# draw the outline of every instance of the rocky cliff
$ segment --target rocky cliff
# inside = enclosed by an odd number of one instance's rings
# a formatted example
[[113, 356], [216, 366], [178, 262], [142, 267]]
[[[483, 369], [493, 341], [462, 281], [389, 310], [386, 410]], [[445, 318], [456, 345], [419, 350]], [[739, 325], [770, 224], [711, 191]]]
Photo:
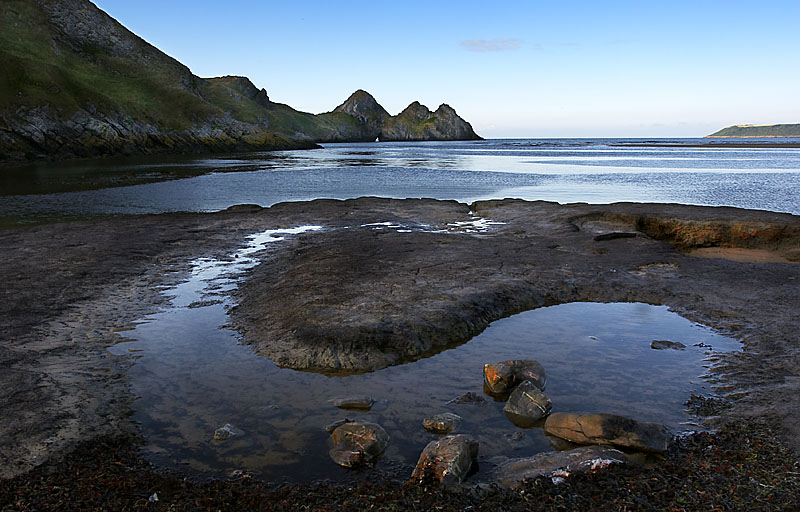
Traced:
[[428, 108], [415, 101], [397, 116], [388, 119], [383, 123], [380, 139], [387, 141], [454, 140], [477, 140], [482, 139], [473, 130], [470, 124], [458, 116], [453, 108], [446, 104], [442, 104], [435, 112], [431, 112]]
[[356, 118], [365, 125], [364, 140], [399, 141], [446, 140], [477, 140], [482, 139], [473, 130], [470, 124], [458, 116], [454, 109], [443, 103], [434, 113], [417, 101], [413, 102], [397, 116], [391, 116], [369, 93], [359, 90], [354, 93], [342, 104], [333, 111], [346, 113]]
[[[332, 112], [316, 115], [297, 111], [289, 106], [271, 101], [265, 89], [260, 89], [245, 77], [233, 76], [205, 79], [196, 76], [185, 66], [135, 35], [87, 0], [2, 0], [0, 10], [0, 161], [135, 153], [280, 149], [314, 147], [316, 142], [375, 140], [388, 122], [394, 119], [367, 93], [359, 90]], [[415, 129], [412, 123], [400, 123], [413, 137], [392, 136], [392, 140], [418, 140], [429, 135], [439, 140], [453, 134], [455, 138], [477, 138], [458, 136], [465, 131], [444, 125], [448, 122], [465, 123], [452, 112], [435, 131]]]

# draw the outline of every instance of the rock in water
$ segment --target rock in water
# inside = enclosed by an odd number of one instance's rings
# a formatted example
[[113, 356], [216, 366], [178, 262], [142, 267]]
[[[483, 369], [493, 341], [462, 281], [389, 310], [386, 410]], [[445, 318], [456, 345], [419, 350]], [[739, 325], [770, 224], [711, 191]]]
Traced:
[[651, 348], [655, 350], [664, 350], [668, 349], [677, 350], [685, 350], [687, 346], [682, 343], [665, 340], [653, 340], [651, 344]]
[[214, 441], [222, 441], [227, 439], [230, 437], [237, 435], [236, 429], [230, 424], [225, 424], [225, 425], [215, 430], [214, 435]]
[[544, 452], [531, 457], [510, 460], [500, 465], [497, 469], [497, 475], [500, 484], [506, 487], [514, 487], [522, 483], [526, 479], [531, 479], [541, 476], [556, 476], [561, 477], [568, 476], [573, 473], [592, 471], [606, 467], [611, 464], [627, 462], [627, 457], [623, 452], [609, 447], [599, 446], [591, 446], [578, 448], [567, 451]]
[[579, 444], [609, 444], [651, 452], [662, 453], [666, 451], [671, 438], [669, 431], [663, 425], [652, 423], [640, 423], [632, 419], [610, 414], [587, 414], [583, 415], [560, 413], [554, 413], [547, 418], [544, 428], [546, 433]]
[[454, 413], [447, 412], [447, 413], [438, 414], [423, 420], [423, 425], [426, 430], [435, 434], [447, 434], [453, 431], [460, 425], [462, 418]]
[[466, 477], [477, 459], [479, 446], [478, 442], [469, 436], [461, 434], [446, 436], [431, 442], [425, 447], [411, 476], [412, 480], [421, 481], [427, 478], [433, 478], [445, 485], [462, 482]]
[[383, 453], [388, 443], [389, 437], [383, 428], [374, 423], [366, 422], [350, 422], [338, 426], [331, 434], [335, 446], [329, 453], [330, 457], [338, 464], [347, 467], [356, 467], [373, 464]]
[[485, 383], [490, 392], [494, 394], [502, 394], [510, 392], [521, 382], [526, 381], [530, 381], [540, 389], [544, 390], [546, 382], [546, 376], [544, 368], [535, 360], [510, 360], [493, 364], [485, 364], [484, 369]]
[[552, 408], [552, 404], [549, 398], [533, 383], [529, 381], [523, 381], [513, 391], [504, 407], [504, 411], [511, 421], [517, 425], [523, 427], [529, 427], [549, 414]]
[[480, 395], [474, 392], [468, 392], [451, 400], [446, 403], [449, 404], [483, 404], [487, 401]]
[[337, 407], [344, 409], [357, 410], [370, 410], [374, 402], [373, 398], [367, 395], [356, 395], [354, 396], [349, 396], [330, 400], [330, 402]]

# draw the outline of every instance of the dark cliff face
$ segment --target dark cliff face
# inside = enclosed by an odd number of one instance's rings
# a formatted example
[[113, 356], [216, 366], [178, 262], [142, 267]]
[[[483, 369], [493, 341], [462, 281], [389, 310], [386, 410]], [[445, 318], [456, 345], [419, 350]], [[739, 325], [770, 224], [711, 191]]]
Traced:
[[368, 140], [374, 139], [380, 135], [381, 127], [386, 119], [390, 117], [389, 113], [379, 104], [372, 95], [362, 90], [357, 90], [343, 103], [334, 109], [334, 112], [342, 112], [351, 115], [366, 125], [366, 131], [365, 135]]
[[478, 140], [482, 139], [473, 130], [470, 124], [458, 116], [454, 109], [444, 103], [434, 112], [430, 112], [428, 108], [418, 102], [414, 102], [397, 116], [389, 119], [384, 123], [381, 134], [381, 140], [390, 141], [455, 140]]

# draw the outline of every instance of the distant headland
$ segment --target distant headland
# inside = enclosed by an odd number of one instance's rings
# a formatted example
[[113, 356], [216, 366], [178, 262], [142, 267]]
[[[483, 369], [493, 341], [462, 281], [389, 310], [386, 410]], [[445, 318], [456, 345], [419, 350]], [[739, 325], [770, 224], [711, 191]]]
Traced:
[[189, 68], [140, 38], [87, 0], [65, 0], [57, 2], [38, 0], [6, 0], [0, 15], [0, 161], [172, 152], [201, 152], [311, 148], [322, 142], [450, 140], [475, 140], [481, 137], [445, 103], [434, 112], [415, 101], [397, 116], [391, 116], [370, 94], [360, 89], [332, 112], [314, 115], [271, 100], [266, 90], [257, 88], [247, 77], [231, 76], [205, 79], [194, 75]]
[[796, 124], [777, 124], [755, 125], [736, 125], [725, 128], [705, 137], [708, 138], [745, 138], [762, 137], [766, 138], [775, 137], [800, 137], [800, 123]]

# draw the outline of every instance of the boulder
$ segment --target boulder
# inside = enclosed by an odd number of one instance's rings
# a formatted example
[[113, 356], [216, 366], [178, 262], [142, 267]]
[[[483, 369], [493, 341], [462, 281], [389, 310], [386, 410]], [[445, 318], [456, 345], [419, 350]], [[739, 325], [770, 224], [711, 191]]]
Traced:
[[521, 427], [529, 427], [548, 415], [552, 408], [552, 404], [549, 398], [533, 383], [529, 381], [523, 381], [513, 391], [504, 407], [504, 411], [507, 416], [512, 422]]
[[330, 457], [338, 464], [347, 467], [371, 466], [383, 453], [388, 443], [389, 437], [385, 430], [377, 424], [368, 422], [349, 422], [336, 427], [331, 434], [334, 446], [329, 453]]
[[682, 343], [665, 340], [653, 340], [651, 343], [651, 348], [655, 350], [669, 350], [667, 349], [676, 350], [685, 350], [687, 346]]
[[500, 484], [506, 487], [515, 487], [527, 479], [533, 479], [539, 476], [548, 476], [556, 478], [562, 478], [578, 472], [595, 471], [613, 464], [627, 462], [627, 457], [623, 452], [609, 447], [601, 446], [589, 446], [566, 451], [543, 452], [532, 457], [510, 460], [499, 465], [497, 469], [497, 477]]
[[355, 395], [351, 396], [333, 399], [328, 401], [339, 408], [353, 410], [370, 410], [374, 402], [373, 398], [367, 395]]
[[446, 436], [431, 442], [425, 447], [411, 476], [411, 480], [422, 481], [428, 478], [432, 478], [445, 485], [463, 482], [477, 460], [479, 446], [478, 442], [470, 436], [458, 434]]
[[435, 434], [447, 434], [458, 428], [463, 418], [453, 413], [448, 412], [439, 414], [423, 419], [423, 427], [428, 431]]
[[608, 414], [587, 414], [583, 415], [560, 413], [554, 413], [549, 416], [544, 425], [545, 433], [579, 444], [608, 444], [650, 452], [661, 453], [665, 452], [671, 439], [671, 435], [665, 426], [653, 423], [640, 423], [635, 420], [620, 416]]
[[489, 391], [494, 394], [503, 394], [511, 392], [520, 382], [526, 381], [530, 381], [540, 389], [544, 391], [546, 382], [546, 376], [544, 368], [535, 360], [510, 360], [492, 364], [486, 364], [484, 367], [484, 381]]

